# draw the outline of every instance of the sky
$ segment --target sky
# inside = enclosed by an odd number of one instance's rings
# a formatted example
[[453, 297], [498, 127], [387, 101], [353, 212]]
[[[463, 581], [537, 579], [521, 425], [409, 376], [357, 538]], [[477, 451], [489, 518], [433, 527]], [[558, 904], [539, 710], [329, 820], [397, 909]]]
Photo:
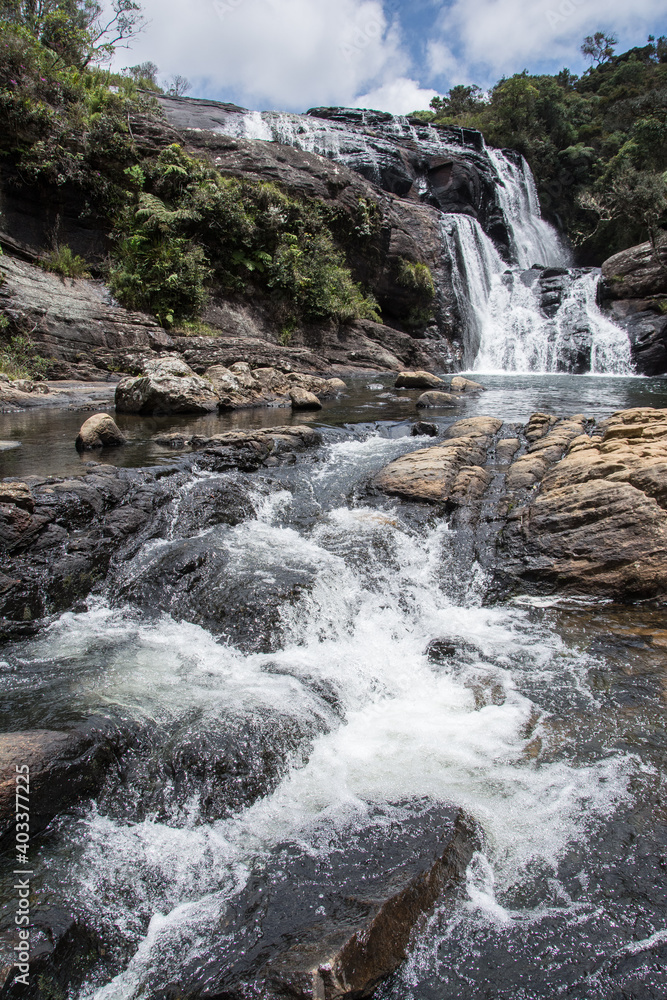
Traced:
[[371, 108], [401, 114], [427, 107], [434, 94], [444, 94], [452, 85], [476, 83], [486, 90], [502, 76], [522, 71], [551, 73], [565, 67], [580, 74], [588, 65], [578, 50], [584, 37], [598, 30], [617, 35], [619, 51], [646, 43], [647, 35], [667, 35], [667, 7], [662, 0], [549, 0], [285, 0], [140, 0], [148, 25], [129, 50], [118, 49], [113, 64], [116, 69], [150, 60], [159, 65], [161, 81], [179, 73], [192, 83], [187, 95], [235, 103], [253, 110], [303, 111], [316, 106], [341, 106]]

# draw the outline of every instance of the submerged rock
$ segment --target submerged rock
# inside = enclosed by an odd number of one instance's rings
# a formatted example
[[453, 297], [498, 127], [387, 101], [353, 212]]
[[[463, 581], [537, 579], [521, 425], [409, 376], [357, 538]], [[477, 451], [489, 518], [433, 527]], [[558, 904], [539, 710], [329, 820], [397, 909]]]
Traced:
[[126, 443], [126, 439], [111, 416], [105, 413], [99, 413], [88, 418], [83, 424], [76, 439], [75, 446], [78, 451], [91, 450], [99, 448], [120, 446]]
[[434, 389], [445, 385], [444, 380], [430, 372], [417, 370], [410, 372], [408, 371], [399, 373], [395, 383], [395, 388]]
[[215, 411], [218, 407], [219, 398], [211, 383], [197, 375], [185, 362], [178, 358], [166, 358], [158, 361], [151, 361], [145, 364], [143, 376], [122, 378], [116, 388], [115, 402], [117, 411], [142, 414], [202, 413]]

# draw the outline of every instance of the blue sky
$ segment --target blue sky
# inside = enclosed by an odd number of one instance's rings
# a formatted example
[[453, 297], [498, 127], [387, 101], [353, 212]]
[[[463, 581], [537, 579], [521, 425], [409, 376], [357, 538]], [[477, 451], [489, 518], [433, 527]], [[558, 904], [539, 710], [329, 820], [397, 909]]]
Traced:
[[500, 77], [526, 68], [531, 72], [552, 72], [564, 66], [581, 73], [587, 65], [578, 51], [583, 37], [597, 30], [613, 31], [619, 39], [618, 51], [645, 43], [648, 33], [667, 35], [667, 12], [663, 0], [563, 0], [383, 0], [188, 0], [144, 0], [143, 7], [150, 24], [129, 51], [119, 50], [113, 63], [119, 68], [148, 59], [158, 64], [163, 78], [179, 72], [193, 82], [189, 95], [234, 102], [249, 108], [301, 111], [316, 105], [340, 105], [377, 108], [400, 114], [427, 106], [432, 96], [458, 83], [477, 83], [486, 89]]

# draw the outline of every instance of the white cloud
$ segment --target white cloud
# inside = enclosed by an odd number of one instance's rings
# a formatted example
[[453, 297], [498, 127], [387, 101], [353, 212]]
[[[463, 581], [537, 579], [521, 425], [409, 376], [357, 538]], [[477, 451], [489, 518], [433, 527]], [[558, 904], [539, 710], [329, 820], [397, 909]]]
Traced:
[[380, 87], [409, 68], [409, 60], [402, 50], [397, 27], [387, 21], [381, 0], [207, 0], [190, 0], [186, 7], [180, 0], [144, 0], [143, 6], [150, 23], [146, 32], [134, 43], [131, 53], [119, 51], [114, 61], [117, 67], [150, 59], [158, 64], [163, 78], [179, 72], [193, 81], [192, 94], [236, 101], [251, 107], [302, 110], [315, 105], [352, 104], [360, 92]]
[[644, 44], [648, 33], [666, 22], [665, 15], [657, 11], [656, 0], [634, 0], [631, 6], [624, 0], [533, 0], [528, 4], [523, 0], [455, 0], [441, 11], [434, 34], [435, 38], [427, 49], [427, 63], [432, 75], [445, 77], [449, 83], [477, 82], [486, 86], [503, 73], [511, 74], [547, 61], [576, 68], [581, 65], [579, 46], [584, 36], [598, 30], [617, 33], [624, 45]]
[[404, 77], [400, 77], [382, 85], [374, 90], [357, 98], [354, 103], [355, 107], [389, 112], [398, 115], [404, 115], [416, 110], [428, 108], [430, 101], [438, 92], [422, 88], [416, 81]]

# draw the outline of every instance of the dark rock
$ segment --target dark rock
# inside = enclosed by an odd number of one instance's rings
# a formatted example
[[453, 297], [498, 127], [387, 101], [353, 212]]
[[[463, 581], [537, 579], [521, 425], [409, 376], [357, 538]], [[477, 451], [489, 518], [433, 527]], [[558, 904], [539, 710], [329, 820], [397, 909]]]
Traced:
[[120, 446], [126, 443], [126, 439], [111, 416], [105, 413], [100, 413], [92, 416], [86, 420], [82, 426], [76, 439], [75, 446], [78, 451], [91, 450], [104, 447], [113, 447]]
[[436, 436], [438, 431], [437, 425], [429, 422], [422, 421], [418, 421], [412, 425], [411, 432], [411, 436]]
[[44, 830], [53, 817], [82, 798], [94, 794], [101, 786], [107, 770], [116, 760], [116, 754], [123, 741], [118, 731], [106, 720], [92, 719], [78, 729], [62, 732], [39, 730], [0, 734], [0, 847], [5, 848], [12, 844], [15, 818], [15, 792], [24, 786], [17, 783], [16, 766], [27, 765], [29, 769], [29, 804], [31, 837]]
[[667, 295], [667, 234], [661, 234], [658, 238], [657, 253], [650, 242], [644, 243], [622, 251], [607, 259], [602, 266], [601, 294], [603, 298], [609, 300], [646, 298], [653, 295]]
[[4, 1000], [41, 1000], [63, 996], [66, 990], [81, 984], [86, 975], [105, 954], [105, 949], [96, 932], [81, 922], [66, 909], [51, 905], [39, 905], [31, 909], [29, 926], [30, 940], [27, 981], [16, 978], [26, 970], [16, 968], [17, 929], [13, 924], [13, 913], [0, 921], [0, 997]]
[[417, 804], [394, 822], [380, 822], [361, 831], [344, 831], [322, 855], [305, 854], [293, 846], [286, 846], [226, 909], [224, 930], [206, 953], [180, 970], [178, 983], [151, 983], [147, 996], [157, 999], [223, 997], [229, 1000], [248, 1000], [256, 995], [271, 1000], [287, 996], [304, 1000], [366, 997], [404, 961], [413, 931], [436, 905], [453, 905], [473, 852], [479, 848], [479, 838], [472, 821], [459, 810], [442, 806], [420, 811]]

